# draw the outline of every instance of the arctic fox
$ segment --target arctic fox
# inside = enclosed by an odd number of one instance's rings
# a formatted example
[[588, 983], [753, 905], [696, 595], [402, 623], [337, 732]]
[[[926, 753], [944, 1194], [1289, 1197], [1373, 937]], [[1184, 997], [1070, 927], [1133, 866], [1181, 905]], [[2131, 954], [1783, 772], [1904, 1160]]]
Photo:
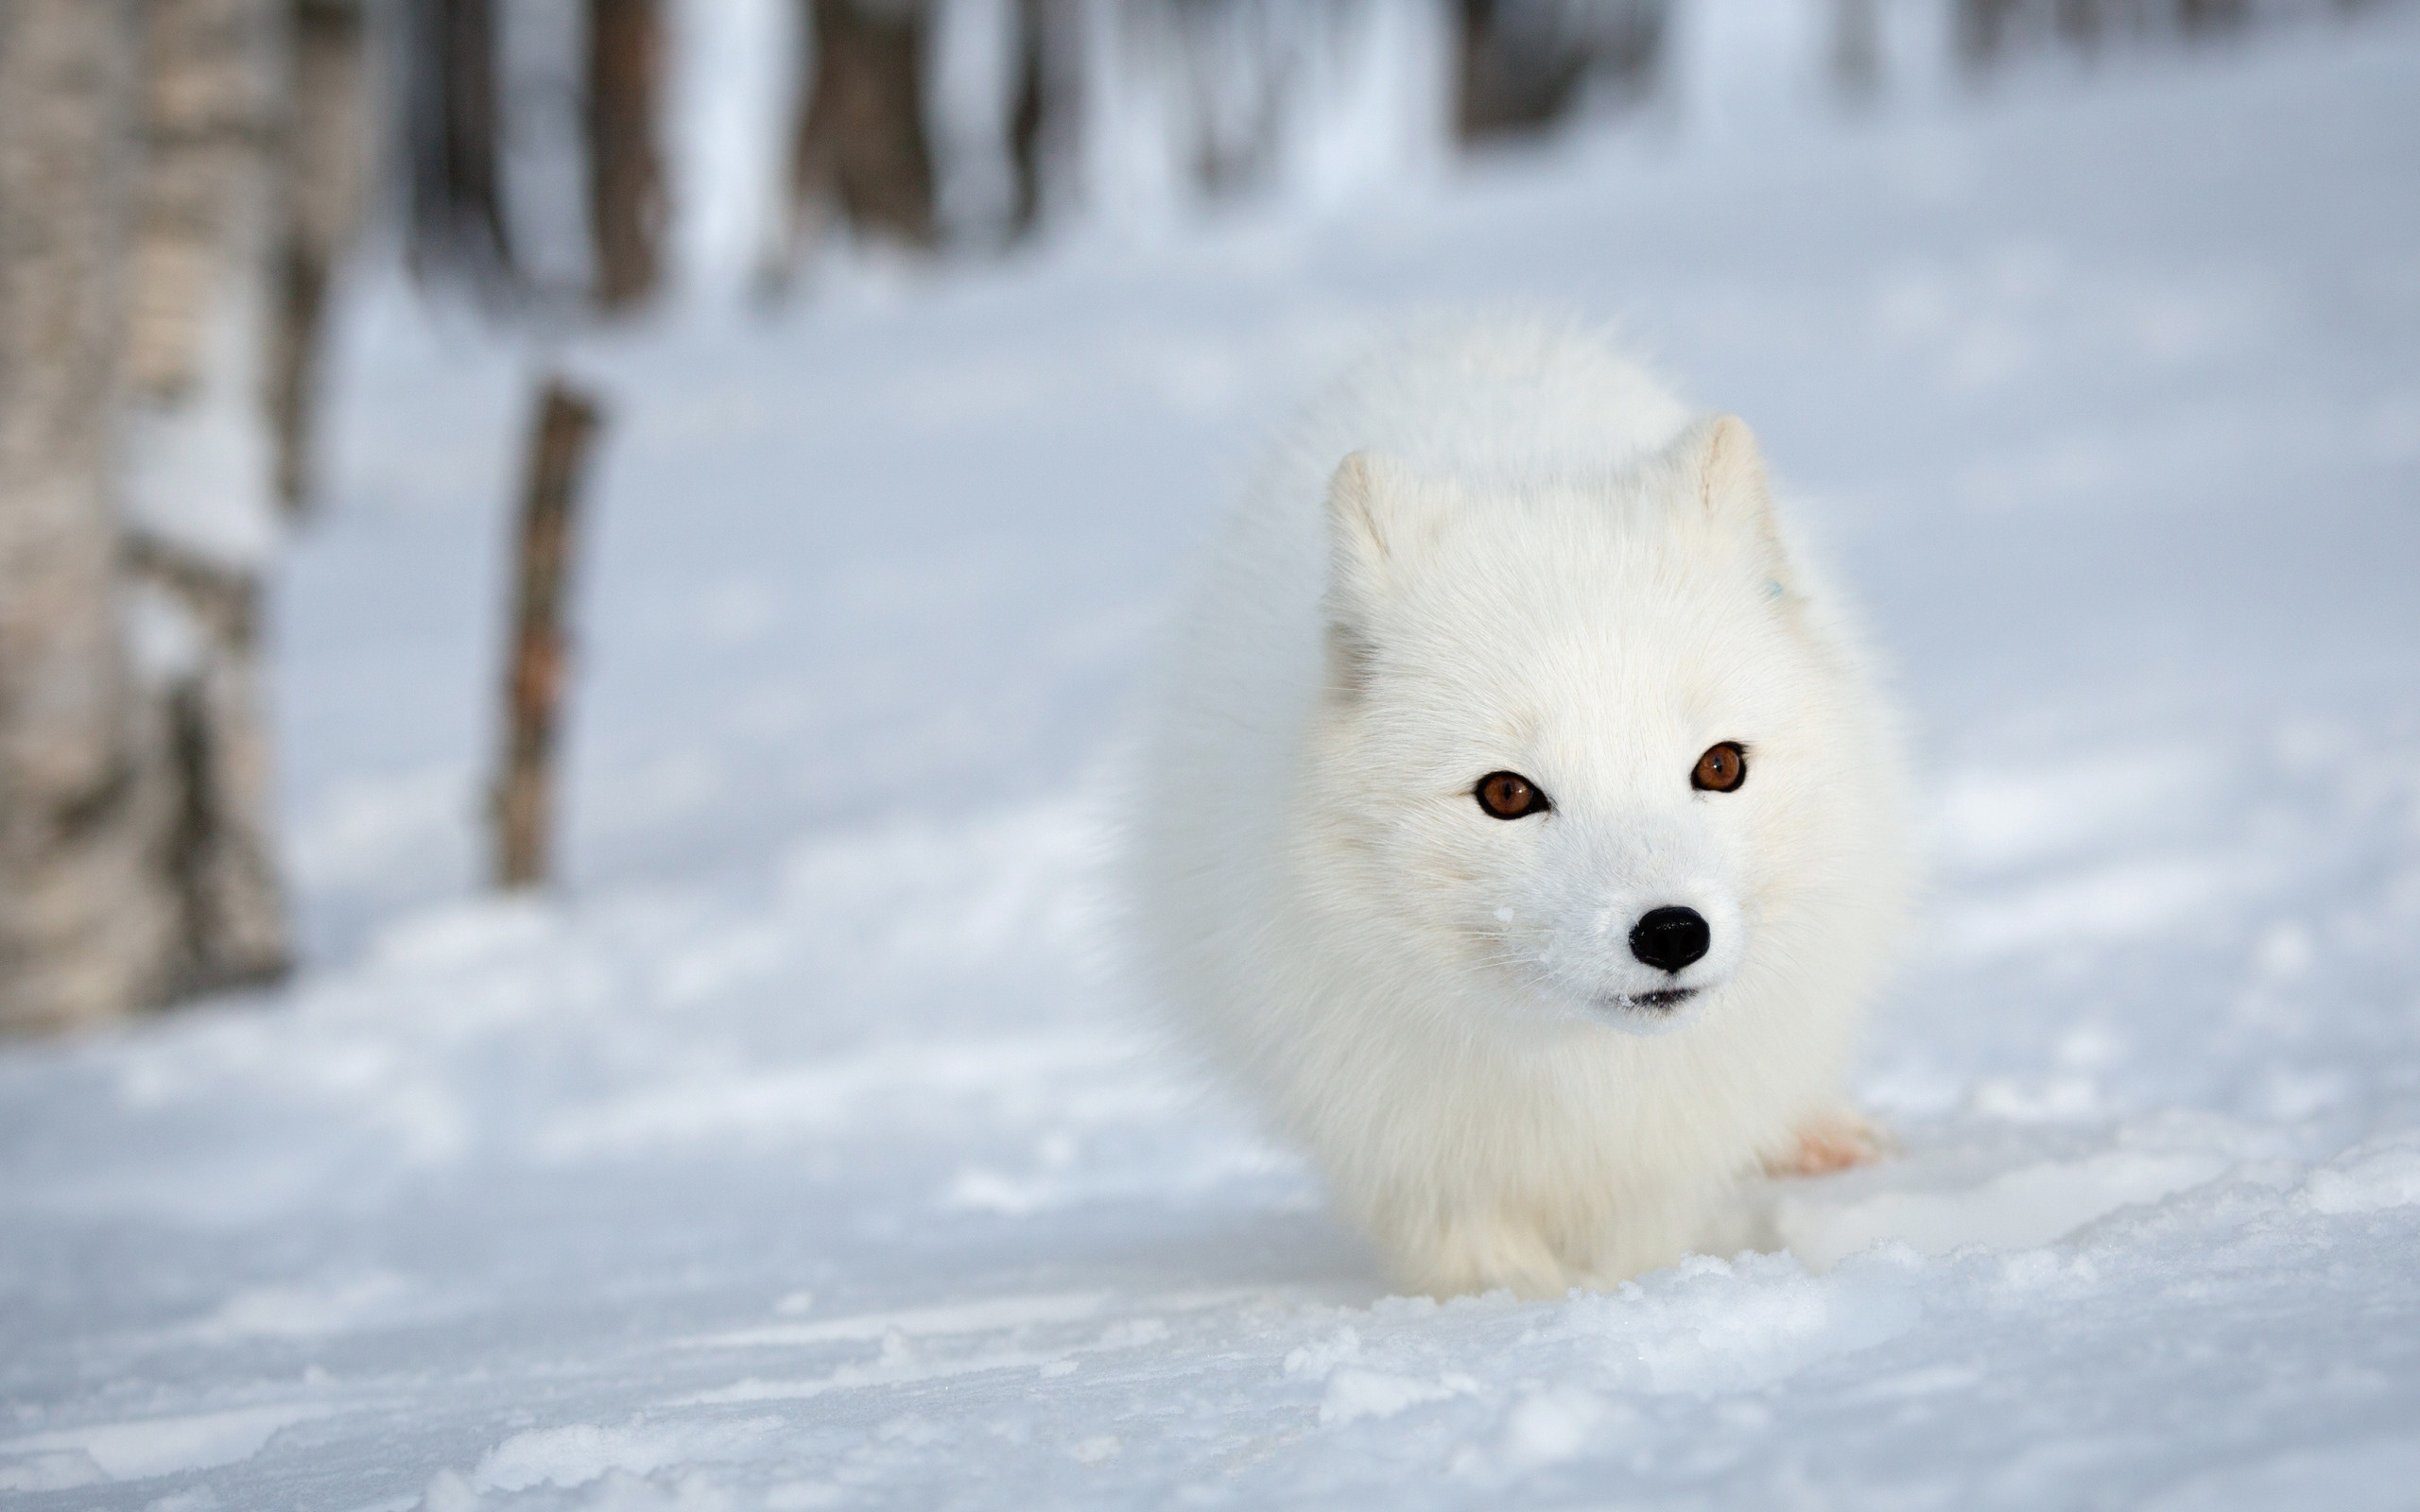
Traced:
[[1875, 1132], [1842, 1100], [1843, 1060], [1899, 933], [1910, 879], [1900, 737], [1834, 597], [1787, 547], [1754, 438], [1737, 418], [1701, 419], [1599, 338], [1542, 326], [1496, 326], [1415, 339], [1366, 365], [1312, 409], [1232, 523], [1176, 638], [1145, 740], [1131, 827], [1139, 943], [1159, 990], [1203, 1046], [1321, 1165], [1335, 1195], [1411, 1287], [1442, 1296], [1503, 1287], [1532, 1297], [1616, 1282], [1702, 1244], [1719, 1196], [1753, 1168], [1818, 1169], [1871, 1156]]

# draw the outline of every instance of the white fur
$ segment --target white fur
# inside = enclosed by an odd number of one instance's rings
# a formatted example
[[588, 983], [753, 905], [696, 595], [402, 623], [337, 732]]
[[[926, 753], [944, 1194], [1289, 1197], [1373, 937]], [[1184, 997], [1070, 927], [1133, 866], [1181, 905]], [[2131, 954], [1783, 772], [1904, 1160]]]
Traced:
[[[1785, 548], [1753, 438], [1737, 421], [1697, 421], [1647, 374], [1586, 335], [1501, 326], [1424, 337], [1372, 361], [1312, 410], [1231, 525], [1179, 633], [1147, 739], [1132, 820], [1137, 925], [1155, 986], [1197, 1040], [1315, 1157], [1340, 1201], [1411, 1286], [1442, 1295], [1507, 1286], [1529, 1296], [1610, 1283], [1684, 1254], [1726, 1184], [1843, 1112], [1840, 1079], [1863, 1009], [1898, 936], [1910, 879], [1898, 735], [1833, 598]], [[1695, 906], [1714, 929], [1709, 954], [1671, 979], [1631, 957], [1628, 930], [1646, 908]], [[1528, 775], [1552, 799], [1552, 813], [1502, 822], [1471, 797], [1479, 777], [1503, 768]], [[1748, 780], [1727, 795], [1694, 791], [1688, 778], [1702, 751], [1727, 739], [1750, 748]], [[1661, 984], [1703, 988], [1677, 1012], [1628, 1005]]]

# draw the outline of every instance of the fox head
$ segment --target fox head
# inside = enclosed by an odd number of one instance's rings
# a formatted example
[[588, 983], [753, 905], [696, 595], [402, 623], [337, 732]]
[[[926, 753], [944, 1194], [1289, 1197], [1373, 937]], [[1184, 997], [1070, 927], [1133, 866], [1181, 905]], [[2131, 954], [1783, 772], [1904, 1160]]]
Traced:
[[1777, 527], [1758, 445], [1743, 421], [1725, 416], [1697, 424], [1628, 470], [1540, 482], [1426, 474], [1381, 454], [1345, 457], [1328, 490], [1325, 686], [1309, 733], [1307, 824], [1326, 891], [1403, 964], [1460, 982], [1450, 1000], [1484, 1017], [1662, 1033], [1717, 1012], [1743, 977], [1786, 975], [1828, 927], [1825, 908], [1858, 902], [1825, 893], [1842, 849], [1858, 846], [1858, 703], [1836, 644], [1815, 627]]

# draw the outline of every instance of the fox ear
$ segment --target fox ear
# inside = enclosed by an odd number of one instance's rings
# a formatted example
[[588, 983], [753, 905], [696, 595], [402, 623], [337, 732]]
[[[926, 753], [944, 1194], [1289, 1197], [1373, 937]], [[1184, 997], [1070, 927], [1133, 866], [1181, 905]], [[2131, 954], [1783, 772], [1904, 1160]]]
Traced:
[[1745, 421], [1735, 415], [1721, 414], [1700, 423], [1695, 433], [1702, 503], [1712, 510], [1750, 508], [1762, 512], [1770, 509], [1769, 483], [1760, 445]]
[[1779, 532], [1761, 448], [1746, 421], [1726, 413], [1697, 423], [1682, 436], [1673, 448], [1694, 496], [1694, 504], [1711, 521], [1729, 529], [1749, 547], [1759, 569], [1767, 574], [1773, 596], [1781, 599], [1795, 590]]
[[1370, 622], [1385, 583], [1409, 542], [1410, 530], [1407, 512], [1412, 481], [1399, 462], [1365, 449], [1347, 455], [1330, 479], [1325, 509], [1329, 542], [1329, 579], [1323, 606], [1327, 621], [1327, 679], [1330, 695], [1350, 701], [1366, 687], [1374, 644]]
[[1340, 577], [1350, 571], [1380, 571], [1398, 547], [1397, 508], [1404, 490], [1401, 466], [1383, 455], [1365, 449], [1346, 455], [1331, 477], [1325, 501], [1333, 573]]
[[1413, 543], [1416, 481], [1402, 464], [1383, 455], [1364, 449], [1346, 455], [1332, 476], [1325, 504], [1330, 554], [1329, 603], [1332, 614], [1370, 604]]

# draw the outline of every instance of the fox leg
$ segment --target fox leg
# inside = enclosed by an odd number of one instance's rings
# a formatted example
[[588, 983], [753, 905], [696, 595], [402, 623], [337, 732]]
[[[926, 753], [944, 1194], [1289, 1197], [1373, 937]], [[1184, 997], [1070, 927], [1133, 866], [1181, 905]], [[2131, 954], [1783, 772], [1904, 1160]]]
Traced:
[[1383, 1237], [1399, 1277], [1411, 1290], [1443, 1298], [1506, 1288], [1530, 1300], [1561, 1297], [1578, 1280], [1535, 1221], [1495, 1211], [1465, 1211], [1443, 1215], [1410, 1232], [1400, 1230]]
[[1893, 1149], [1893, 1142], [1882, 1125], [1843, 1103], [1825, 1108], [1801, 1123], [1790, 1144], [1764, 1161], [1765, 1174], [1775, 1177], [1824, 1175], [1880, 1160]]

